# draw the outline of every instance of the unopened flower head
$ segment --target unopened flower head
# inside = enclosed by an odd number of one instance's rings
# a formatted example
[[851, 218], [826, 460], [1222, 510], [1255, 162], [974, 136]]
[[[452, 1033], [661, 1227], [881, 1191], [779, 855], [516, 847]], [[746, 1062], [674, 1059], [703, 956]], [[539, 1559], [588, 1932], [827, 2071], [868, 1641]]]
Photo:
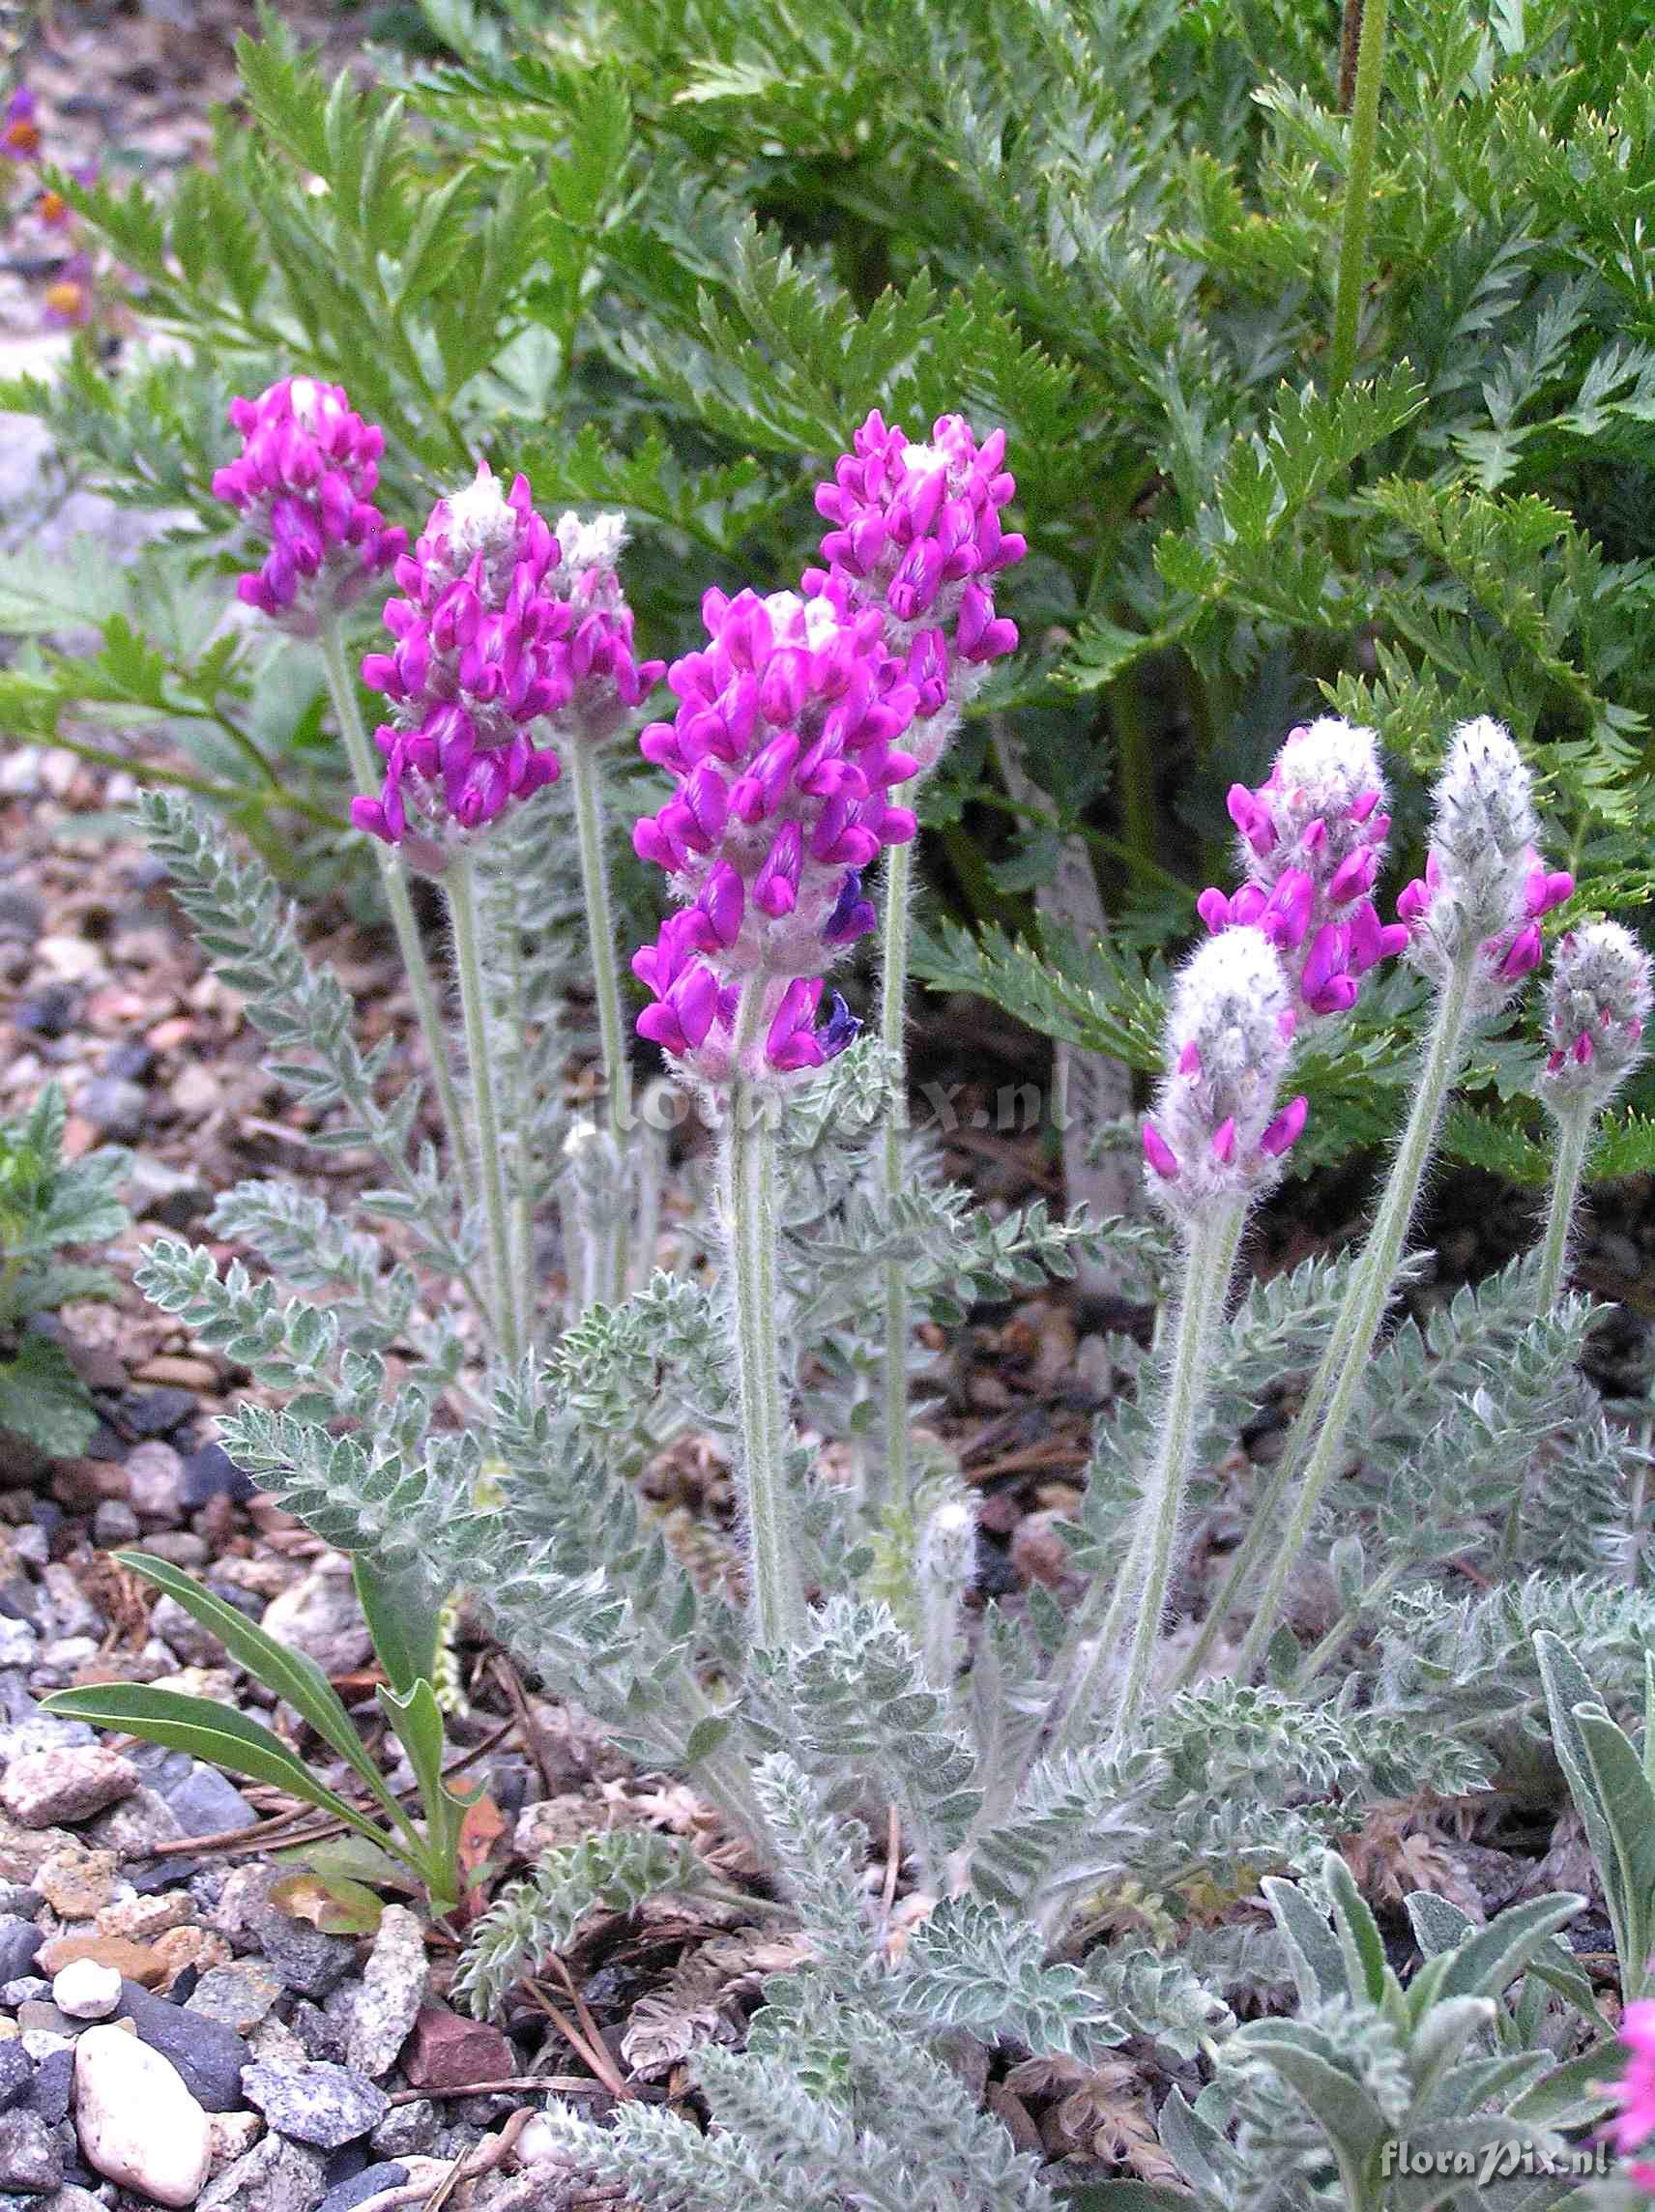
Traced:
[[358, 798], [351, 811], [358, 827], [393, 843], [413, 834], [439, 848], [450, 830], [474, 830], [557, 777], [559, 765], [552, 748], [535, 743], [535, 724], [564, 707], [573, 690], [570, 645], [576, 614], [549, 580], [559, 562], [559, 542], [533, 506], [529, 482], [519, 474], [507, 492], [484, 462], [471, 484], [438, 502], [413, 553], [396, 561], [395, 577], [405, 596], [388, 600], [384, 617], [394, 647], [363, 658], [363, 681], [389, 700], [393, 717], [374, 733], [389, 769], [380, 798]]
[[560, 517], [555, 532], [562, 558], [548, 577], [548, 587], [568, 602], [574, 621], [568, 642], [569, 671], [573, 687], [564, 722], [571, 742], [594, 742], [613, 733], [666, 671], [663, 660], [638, 661], [633, 657], [633, 613], [624, 595], [617, 570], [627, 534], [624, 515], [604, 512], [586, 519], [570, 510]]
[[1540, 1084], [1541, 1098], [1555, 1111], [1582, 1100], [1601, 1108], [1644, 1054], [1643, 1037], [1651, 1007], [1651, 958], [1627, 929], [1612, 921], [1600, 921], [1569, 931], [1556, 942], [1546, 1000], [1546, 1040], [1550, 1051]]
[[873, 909], [862, 893], [862, 874], [884, 847], [915, 836], [915, 814], [888, 802], [889, 789], [914, 775], [915, 764], [903, 740], [915, 713], [915, 691], [885, 645], [877, 612], [847, 616], [828, 597], [744, 592], [733, 600], [713, 590], [702, 601], [710, 644], [671, 664], [667, 682], [681, 702], [674, 721], [650, 724], [640, 735], [641, 749], [676, 780], [674, 798], [634, 829], [637, 853], [670, 872], [674, 893], [687, 906], [686, 941], [715, 961], [721, 975], [813, 975], [874, 924]]
[[917, 722], [911, 747], [923, 771], [934, 766], [958, 717], [959, 707], [980, 684], [991, 661], [1016, 650], [1016, 625], [996, 613], [992, 577], [1025, 556], [1026, 540], [1002, 529], [1001, 511], [1015, 494], [1015, 480], [1003, 467], [1006, 434], [998, 428], [980, 444], [962, 416], [939, 417], [927, 443], [915, 444], [874, 410], [855, 434], [852, 452], [838, 457], [832, 481], [818, 485], [815, 505], [832, 527], [820, 541], [826, 568], [806, 571], [803, 590], [825, 593], [849, 613], [872, 606], [883, 616], [888, 645], [902, 657], [917, 694]]
[[1293, 995], [1280, 956], [1258, 930], [1235, 927], [1201, 946], [1175, 981], [1167, 1030], [1167, 1071], [1143, 1136], [1148, 1188], [1162, 1208], [1180, 1221], [1193, 1221], [1221, 1203], [1254, 1200], [1280, 1178], [1283, 1158], [1303, 1130], [1308, 1104], [1299, 1096], [1278, 1111], [1275, 1097], [1290, 1058], [1295, 1023]]
[[238, 597], [282, 626], [300, 635], [314, 635], [322, 622], [358, 597], [406, 550], [406, 531], [387, 525], [373, 500], [385, 434], [352, 410], [343, 388], [304, 377], [283, 378], [255, 399], [237, 397], [229, 403], [228, 420], [245, 439], [241, 455], [214, 475], [213, 492], [244, 515], [269, 549], [258, 569], [237, 579]]
[[1321, 1016], [1346, 1011], [1356, 1003], [1362, 977], [1382, 959], [1403, 950], [1408, 939], [1405, 927], [1381, 923], [1371, 894], [1383, 861], [1389, 821], [1375, 732], [1330, 716], [1290, 732], [1264, 783], [1254, 789], [1238, 783], [1229, 793], [1228, 809], [1236, 826], [1244, 883], [1233, 895], [1214, 888], [1203, 892], [1197, 910], [1213, 932], [1243, 926], [1260, 930], [1281, 954], [1305, 1008]]
[[1477, 950], [1472, 998], [1481, 1010], [1499, 1005], [1541, 960], [1543, 916], [1572, 895], [1575, 882], [1569, 872], [1549, 870], [1536, 848], [1539, 831], [1528, 771], [1505, 728], [1482, 716], [1457, 729], [1434, 795], [1436, 802], [1425, 875], [1407, 886], [1397, 902], [1398, 917], [1409, 928], [1409, 955], [1426, 974], [1440, 981], [1466, 952]]

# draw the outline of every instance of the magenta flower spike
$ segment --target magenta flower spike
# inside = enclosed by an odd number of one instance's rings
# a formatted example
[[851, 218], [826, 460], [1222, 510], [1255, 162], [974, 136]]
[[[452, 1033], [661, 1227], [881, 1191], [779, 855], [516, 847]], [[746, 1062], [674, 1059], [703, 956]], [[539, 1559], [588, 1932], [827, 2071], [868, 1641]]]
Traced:
[[229, 403], [228, 420], [245, 439], [241, 455], [214, 475], [213, 492], [246, 517], [268, 551], [258, 568], [237, 579], [238, 597], [297, 636], [315, 636], [327, 620], [361, 596], [405, 551], [407, 532], [388, 525], [372, 500], [385, 435], [351, 410], [344, 389], [303, 377], [281, 379], [254, 400], [239, 396]]
[[397, 560], [394, 574], [404, 596], [388, 600], [384, 614], [393, 648], [363, 658], [362, 680], [390, 702], [392, 718], [374, 732], [388, 770], [380, 798], [358, 798], [351, 811], [356, 826], [393, 844], [412, 835], [436, 854], [451, 834], [479, 830], [559, 776], [557, 755], [535, 742], [534, 724], [565, 708], [576, 686], [570, 645], [579, 618], [550, 579], [560, 561], [559, 541], [533, 507], [530, 485], [520, 474], [506, 492], [485, 462], [471, 484], [437, 503], [413, 552]]
[[1186, 1225], [1230, 1201], [1253, 1202], [1279, 1179], [1283, 1159], [1304, 1128], [1308, 1103], [1300, 1096], [1278, 1111], [1275, 1096], [1288, 1065], [1294, 1030], [1292, 989], [1281, 955], [1256, 928], [1229, 929], [1201, 946], [1176, 979], [1168, 1020], [1166, 1060], [1168, 1068], [1143, 1134], [1148, 1189], [1162, 1208]]
[[1471, 995], [1472, 1010], [1489, 1011], [1503, 1004], [1542, 959], [1541, 918], [1573, 895], [1574, 879], [1567, 871], [1548, 869], [1537, 849], [1539, 828], [1533, 805], [1529, 773], [1505, 728], [1481, 716], [1456, 730], [1437, 791], [1437, 806], [1424, 874], [1405, 887], [1397, 901], [1398, 917], [1408, 932], [1408, 957], [1429, 975], [1440, 982], [1461, 955], [1476, 947]]
[[1228, 796], [1228, 810], [1236, 828], [1243, 885], [1232, 895], [1211, 888], [1198, 900], [1198, 912], [1212, 932], [1243, 926], [1260, 930], [1282, 955], [1306, 1009], [1321, 1017], [1346, 1011], [1356, 1003], [1363, 975], [1408, 944], [1405, 926], [1382, 924], [1370, 895], [1382, 864], [1390, 824], [1375, 732], [1332, 716], [1290, 732], [1264, 783], [1255, 789], [1236, 783]]
[[823, 1020], [821, 971], [875, 924], [862, 875], [883, 848], [911, 840], [915, 817], [888, 795], [917, 771], [906, 739], [917, 711], [917, 692], [885, 640], [877, 610], [850, 613], [829, 595], [712, 593], [702, 602], [710, 643], [671, 664], [667, 682], [680, 702], [674, 721], [649, 724], [640, 736], [641, 750], [675, 778], [674, 798], [635, 827], [635, 850], [667, 871], [682, 907], [633, 965], [658, 1001], [639, 1017], [638, 1029], [709, 1081], [728, 1080], [733, 1064], [735, 1003], [743, 977], [766, 976], [765, 1023], [747, 1076], [777, 1075], [820, 1064], [851, 1040], [857, 1025], [835, 997]]
[[916, 725], [909, 746], [923, 773], [935, 765], [957, 719], [959, 708], [982, 681], [992, 661], [1016, 650], [1016, 625], [996, 613], [992, 578], [1026, 555], [1025, 538], [1002, 528], [1001, 511], [1015, 494], [1015, 479], [1004, 469], [1005, 432], [997, 428], [980, 444], [962, 416], [938, 418], [928, 443], [915, 444], [875, 409], [855, 434], [852, 452], [839, 456], [832, 480], [817, 486], [817, 509], [832, 526], [820, 541], [825, 568], [806, 570], [802, 589], [826, 595], [848, 615], [869, 608], [879, 611], [890, 649], [901, 656], [916, 698]]

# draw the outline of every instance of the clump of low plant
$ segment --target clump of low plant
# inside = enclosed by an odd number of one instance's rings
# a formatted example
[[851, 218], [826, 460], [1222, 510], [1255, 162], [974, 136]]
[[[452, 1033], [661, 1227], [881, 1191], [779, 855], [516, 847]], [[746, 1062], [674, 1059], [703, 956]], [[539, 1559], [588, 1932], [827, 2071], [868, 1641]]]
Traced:
[[112, 1295], [116, 1286], [107, 1268], [67, 1257], [73, 1250], [104, 1244], [131, 1225], [131, 1216], [119, 1194], [128, 1176], [128, 1153], [112, 1146], [66, 1158], [63, 1150], [67, 1114], [61, 1091], [49, 1085], [26, 1116], [0, 1125], [0, 1431], [9, 1431], [51, 1456], [71, 1456], [84, 1449], [99, 1424], [90, 1394], [62, 1342], [44, 1326], [64, 1304]]

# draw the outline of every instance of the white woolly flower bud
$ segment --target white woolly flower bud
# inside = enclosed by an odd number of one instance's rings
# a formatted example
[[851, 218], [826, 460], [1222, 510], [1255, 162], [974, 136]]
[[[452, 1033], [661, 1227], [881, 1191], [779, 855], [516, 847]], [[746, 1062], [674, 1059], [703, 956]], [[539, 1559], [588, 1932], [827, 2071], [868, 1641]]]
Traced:
[[1234, 929], [1210, 940], [1197, 950], [1175, 982], [1167, 1031], [1167, 1072], [1143, 1137], [1148, 1187], [1159, 1204], [1176, 1218], [1188, 1222], [1225, 1201], [1253, 1201], [1279, 1179], [1282, 1158], [1303, 1129], [1307, 1102], [1300, 1096], [1277, 1113], [1275, 1096], [1289, 1061], [1294, 1026], [1292, 987], [1278, 952], [1254, 929]]
[[1652, 1001], [1650, 958], [1631, 933], [1617, 922], [1602, 920], [1566, 933], [1556, 944], [1547, 996], [1545, 1033], [1550, 1051], [1539, 1088], [1542, 1101], [1556, 1112], [1584, 1099], [1596, 1109], [1606, 1103], [1644, 1053], [1643, 1034]]
[[963, 1655], [962, 1622], [964, 1598], [976, 1578], [976, 1519], [973, 1499], [952, 1485], [924, 1521], [917, 1549], [915, 1580], [919, 1604], [922, 1651], [928, 1676], [937, 1688], [945, 1690], [951, 1686]]

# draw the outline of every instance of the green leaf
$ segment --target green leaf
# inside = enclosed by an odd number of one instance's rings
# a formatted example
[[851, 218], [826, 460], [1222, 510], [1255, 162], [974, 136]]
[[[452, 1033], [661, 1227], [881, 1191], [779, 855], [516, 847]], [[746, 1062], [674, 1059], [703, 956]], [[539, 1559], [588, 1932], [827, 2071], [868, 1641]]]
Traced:
[[374, 1824], [324, 1783], [270, 1730], [223, 1703], [145, 1685], [117, 1683], [59, 1691], [44, 1701], [47, 1711], [189, 1752], [206, 1761], [256, 1781], [274, 1785], [331, 1814], [373, 1842], [382, 1840]]
[[15, 1358], [0, 1361], [0, 1429], [17, 1434], [51, 1458], [72, 1457], [83, 1450], [98, 1427], [98, 1418], [86, 1386], [60, 1345], [33, 1331], [23, 1336]]
[[287, 1702], [367, 1785], [393, 1819], [402, 1819], [401, 1811], [364, 1747], [349, 1714], [319, 1666], [305, 1654], [283, 1646], [236, 1609], [168, 1562], [139, 1552], [116, 1553], [117, 1559], [168, 1595], [223, 1643], [230, 1654], [262, 1683]]
[[353, 1559], [353, 1582], [370, 1632], [373, 1649], [394, 1691], [407, 1696], [419, 1682], [432, 1678], [440, 1637], [441, 1607], [431, 1603], [427, 1593], [427, 1578], [416, 1571], [392, 1573], [359, 1554]]

